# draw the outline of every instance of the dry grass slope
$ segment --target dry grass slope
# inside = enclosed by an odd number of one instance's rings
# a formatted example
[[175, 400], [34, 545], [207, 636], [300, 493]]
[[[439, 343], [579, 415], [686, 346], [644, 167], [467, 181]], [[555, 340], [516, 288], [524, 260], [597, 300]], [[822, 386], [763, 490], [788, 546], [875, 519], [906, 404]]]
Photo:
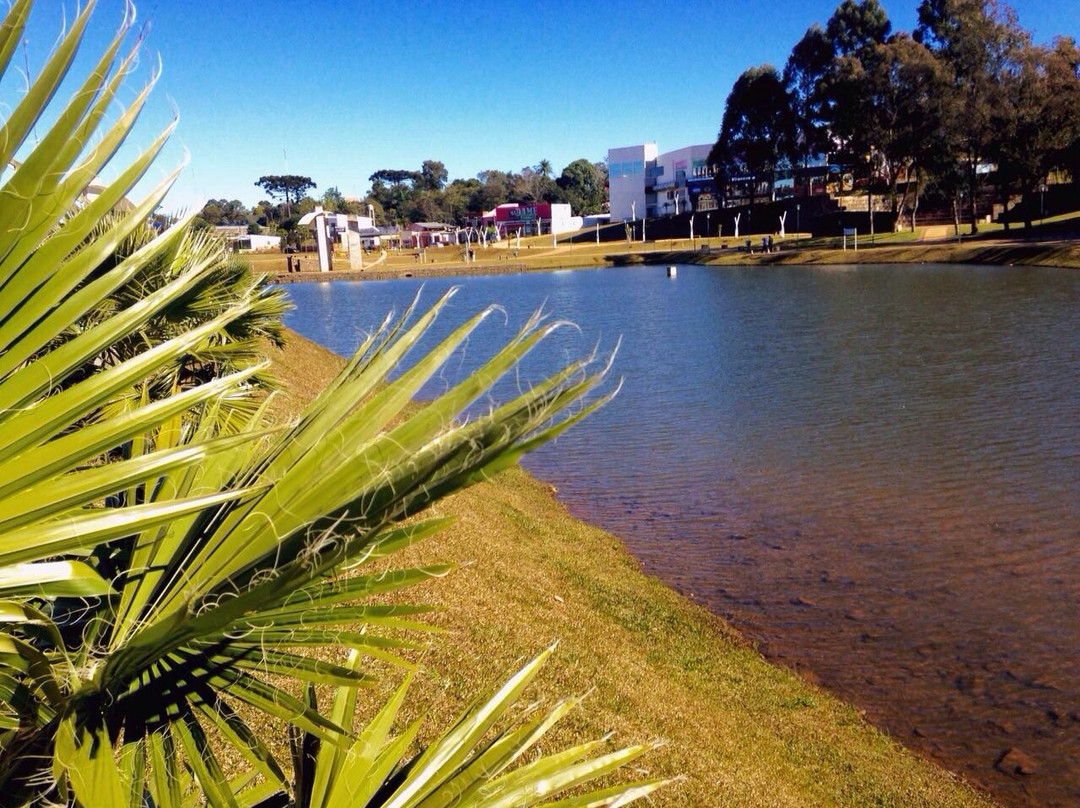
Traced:
[[[721, 620], [643, 574], [617, 538], [572, 518], [544, 484], [517, 468], [442, 503], [438, 511], [458, 517], [454, 526], [396, 562], [455, 561], [461, 566], [444, 579], [426, 585], [412, 597], [445, 607], [434, 619], [446, 631], [432, 637], [413, 695], [413, 714], [427, 714], [429, 732], [447, 724], [470, 700], [492, 688], [521, 661], [557, 640], [560, 648], [542, 679], [538, 696], [550, 702], [561, 695], [590, 693], [583, 707], [555, 740], [563, 741], [614, 732], [613, 744], [663, 739], [664, 745], [643, 759], [650, 775], [684, 776], [679, 783], [662, 791], [654, 802], [668, 806], [988, 806], [992, 803], [931, 763], [913, 755], [863, 721], [857, 711], [762, 658]], [[295, 334], [286, 350], [274, 355], [275, 370], [290, 392], [284, 412], [298, 410], [342, 363], [338, 357]], [[379, 690], [385, 693], [396, 679], [392, 672]]]

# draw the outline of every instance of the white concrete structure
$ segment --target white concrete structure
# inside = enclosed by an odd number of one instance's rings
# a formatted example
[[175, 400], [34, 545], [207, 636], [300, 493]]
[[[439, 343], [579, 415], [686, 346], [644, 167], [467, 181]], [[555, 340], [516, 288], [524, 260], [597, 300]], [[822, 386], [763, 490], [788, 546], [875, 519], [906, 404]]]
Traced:
[[341, 243], [349, 252], [351, 264], [356, 259], [362, 263], [362, 257], [354, 259], [352, 248], [360, 249], [360, 239], [349, 240], [348, 233], [358, 234], [369, 229], [373, 226], [372, 218], [324, 211], [320, 205], [313, 212], [306, 214], [300, 218], [298, 225], [309, 227], [313, 232], [318, 248], [320, 271], [327, 272], [332, 270], [332, 252], [334, 243]]
[[281, 237], [277, 235], [259, 234], [247, 234], [231, 237], [229, 241], [235, 251], [255, 251], [280, 248], [281, 244]]
[[635, 219], [655, 215], [655, 195], [649, 192], [654, 182], [658, 148], [654, 142], [640, 145], [609, 149], [608, 156], [610, 213], [612, 221]]
[[563, 203], [552, 203], [550, 207], [550, 229], [553, 234], [558, 234], [576, 231], [582, 226], [582, 221], [581, 217], [572, 216], [571, 205]]
[[693, 145], [660, 154], [655, 142], [641, 145], [609, 149], [608, 153], [610, 214], [613, 221], [649, 218], [663, 215], [715, 209], [716, 205], [715, 194], [711, 192], [711, 173], [708, 168], [707, 160], [712, 144]]

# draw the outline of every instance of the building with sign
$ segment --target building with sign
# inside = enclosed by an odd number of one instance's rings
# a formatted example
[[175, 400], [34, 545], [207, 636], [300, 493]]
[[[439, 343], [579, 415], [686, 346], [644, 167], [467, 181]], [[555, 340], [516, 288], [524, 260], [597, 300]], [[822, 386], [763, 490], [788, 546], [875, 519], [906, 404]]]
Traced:
[[570, 204], [537, 202], [535, 203], [508, 203], [500, 205], [482, 215], [484, 226], [494, 226], [499, 232], [500, 237], [517, 233], [524, 235], [547, 234], [560, 234], [580, 229], [583, 223], [582, 217], [573, 217]]
[[717, 195], [707, 160], [712, 144], [692, 145], [661, 154], [654, 142], [639, 145], [609, 149], [608, 154], [610, 212], [612, 221], [629, 220], [695, 211], [713, 210], [718, 207]]

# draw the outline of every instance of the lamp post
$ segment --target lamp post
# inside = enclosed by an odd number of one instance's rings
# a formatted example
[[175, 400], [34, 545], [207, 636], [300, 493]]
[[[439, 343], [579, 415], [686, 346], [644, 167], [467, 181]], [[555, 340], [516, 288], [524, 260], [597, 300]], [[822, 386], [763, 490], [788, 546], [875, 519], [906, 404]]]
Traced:
[[797, 227], [796, 229], [798, 234], [798, 238], [802, 239], [801, 238], [801, 231], [800, 216], [801, 204], [797, 203], [796, 205], [797, 221]]
[[875, 236], [874, 229], [874, 215], [873, 194], [872, 189], [874, 177], [874, 151], [875, 147], [872, 143], [869, 147], [870, 151], [867, 155], [868, 170], [867, 193], [868, 214], [871, 245], [873, 245]]

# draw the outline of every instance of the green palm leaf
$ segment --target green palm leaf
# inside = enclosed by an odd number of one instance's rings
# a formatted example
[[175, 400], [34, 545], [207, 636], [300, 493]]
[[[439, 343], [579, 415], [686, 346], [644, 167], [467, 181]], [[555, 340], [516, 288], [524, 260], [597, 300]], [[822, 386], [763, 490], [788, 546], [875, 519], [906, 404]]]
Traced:
[[[545, 734], [581, 702], [577, 698], [559, 703], [549, 713], [499, 733], [489, 741], [490, 731], [516, 703], [551, 654], [550, 648], [525, 666], [485, 702], [467, 711], [450, 730], [411, 760], [405, 757], [419, 727], [414, 723], [395, 738], [391, 733], [409, 687], [407, 679], [348, 748], [324, 745], [319, 748], [310, 777], [313, 784], [308, 796], [296, 803], [297, 808], [330, 808], [345, 805], [391, 808], [461, 808], [481, 806], [488, 808], [545, 804], [560, 793], [601, 778], [643, 754], [648, 747], [638, 746], [596, 755], [603, 742], [592, 742], [538, 758], [515, 769], [509, 768], [539, 743]], [[565, 804], [606, 806], [623, 804], [648, 795], [666, 783], [658, 779], [574, 795]], [[352, 687], [339, 688], [331, 715], [347, 725], [351, 724]], [[350, 666], [358, 664], [359, 657], [350, 657]]]
[[[639, 748], [604, 755], [593, 744], [510, 769], [576, 701], [502, 734], [495, 728], [538, 670], [545, 653], [414, 760], [405, 759], [417, 727], [391, 734], [406, 690], [402, 688], [367, 728], [354, 735], [355, 688], [371, 682], [364, 663], [372, 657], [406, 667], [415, 642], [401, 635], [427, 631], [428, 606], [381, 599], [450, 571], [446, 563], [399, 571], [384, 559], [435, 532], [446, 520], [407, 520], [440, 498], [490, 475], [584, 416], [605, 399], [577, 404], [594, 392], [608, 369], [590, 360], [577, 362], [487, 413], [462, 422], [461, 415], [557, 326], [536, 315], [469, 378], [417, 409], [411, 400], [491, 312], [476, 314], [395, 378], [394, 374], [445, 308], [449, 293], [427, 310], [390, 318], [362, 344], [334, 383], [289, 427], [269, 431], [262, 422], [269, 382], [258, 339], [280, 342], [286, 296], [226, 257], [222, 246], [180, 221], [157, 236], [145, 224], [177, 176], [173, 174], [125, 213], [114, 211], [155, 160], [172, 129], [170, 125], [92, 201], [85, 190], [129, 136], [156, 80], [154, 76], [110, 126], [102, 123], [137, 64], [139, 44], [121, 56], [132, 15], [125, 18], [68, 102], [47, 116], [50, 101], [76, 58], [94, 2], [73, 23], [0, 130], [0, 165], [21, 154], [0, 194], [0, 351], [0, 792], [14, 805], [48, 801], [67, 806], [237, 806], [277, 800], [286, 777], [248, 716], [261, 714], [290, 724], [299, 737], [297, 776], [308, 776], [289, 798], [337, 805], [346, 795], [373, 804], [441, 806], [534, 801], [605, 774], [643, 751]], [[8, 64], [28, 19], [29, 0], [15, 0], [0, 27], [0, 68]], [[340, 688], [333, 707], [323, 715], [313, 696], [315, 684]], [[347, 664], [329, 662], [312, 652], [321, 647], [353, 649]], [[649, 791], [649, 785], [597, 794], [600, 804]], [[225, 766], [226, 752], [239, 754], [253, 769], [240, 775]], [[36, 145], [25, 141], [40, 120], [53, 121]]]

